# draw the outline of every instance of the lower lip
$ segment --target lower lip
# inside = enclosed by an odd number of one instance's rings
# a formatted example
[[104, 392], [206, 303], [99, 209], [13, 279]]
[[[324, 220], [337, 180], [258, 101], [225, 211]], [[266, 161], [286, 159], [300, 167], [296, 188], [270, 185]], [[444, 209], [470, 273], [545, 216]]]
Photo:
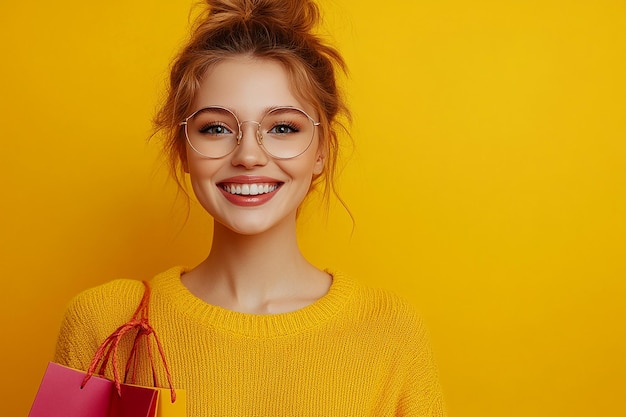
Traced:
[[220, 187], [218, 187], [227, 200], [233, 204], [238, 206], [249, 207], [254, 206], [258, 206], [264, 204], [274, 197], [275, 193], [280, 189], [279, 185], [274, 191], [262, 194], [254, 195], [246, 195], [232, 194], [227, 192]]

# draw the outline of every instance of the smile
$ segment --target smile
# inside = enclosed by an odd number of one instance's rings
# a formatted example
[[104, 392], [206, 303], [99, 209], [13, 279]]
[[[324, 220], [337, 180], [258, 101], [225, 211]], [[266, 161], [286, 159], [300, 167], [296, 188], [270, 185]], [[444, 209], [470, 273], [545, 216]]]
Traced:
[[273, 183], [259, 183], [245, 184], [233, 183], [229, 184], [227, 183], [223, 183], [218, 186], [225, 191], [230, 194], [237, 195], [258, 195], [270, 193], [274, 191], [278, 188], [279, 184]]

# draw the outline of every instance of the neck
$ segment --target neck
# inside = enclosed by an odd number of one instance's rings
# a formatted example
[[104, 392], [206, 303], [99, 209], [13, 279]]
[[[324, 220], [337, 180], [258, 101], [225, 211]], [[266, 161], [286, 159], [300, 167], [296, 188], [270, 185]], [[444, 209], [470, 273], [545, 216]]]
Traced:
[[209, 255], [205, 262], [216, 272], [225, 273], [230, 279], [247, 281], [253, 280], [260, 285], [266, 284], [271, 285], [283, 276], [306, 262], [298, 247], [294, 222], [279, 225], [260, 234], [250, 235], [244, 235], [234, 232], [218, 223], [215, 223], [212, 247]]
[[261, 313], [280, 312], [292, 310], [306, 305], [325, 294], [330, 284], [328, 275], [318, 270], [305, 259], [297, 245], [295, 221], [281, 224], [260, 234], [250, 235], [239, 234], [215, 222], [212, 246], [209, 256], [184, 278], [184, 282], [192, 292], [209, 303], [237, 311]]

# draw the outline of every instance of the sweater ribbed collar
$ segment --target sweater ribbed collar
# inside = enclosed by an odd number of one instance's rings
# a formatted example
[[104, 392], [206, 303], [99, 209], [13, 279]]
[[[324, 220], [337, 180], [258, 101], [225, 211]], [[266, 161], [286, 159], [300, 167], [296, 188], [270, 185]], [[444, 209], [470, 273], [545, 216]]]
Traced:
[[156, 276], [151, 280], [150, 285], [154, 296], [162, 297], [170, 306], [202, 326], [211, 326], [229, 332], [253, 338], [265, 338], [278, 337], [302, 332], [306, 330], [323, 324], [339, 313], [354, 294], [356, 287], [355, 282], [342, 274], [333, 271], [325, 270], [334, 278], [327, 294], [315, 302], [301, 309], [286, 313], [262, 315], [237, 312], [209, 304], [192, 294], [181, 282], [181, 275], [190, 268], [178, 266], [170, 269]]

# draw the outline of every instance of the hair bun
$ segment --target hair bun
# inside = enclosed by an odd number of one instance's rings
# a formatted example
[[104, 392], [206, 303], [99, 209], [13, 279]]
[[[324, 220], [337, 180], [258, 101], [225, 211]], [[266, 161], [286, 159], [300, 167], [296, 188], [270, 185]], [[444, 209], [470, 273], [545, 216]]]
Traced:
[[312, 0], [205, 0], [209, 7], [209, 17], [223, 23], [238, 23], [246, 26], [259, 24], [265, 27], [278, 28], [287, 31], [293, 31], [301, 33], [308, 33], [319, 23], [320, 13], [317, 5]]

